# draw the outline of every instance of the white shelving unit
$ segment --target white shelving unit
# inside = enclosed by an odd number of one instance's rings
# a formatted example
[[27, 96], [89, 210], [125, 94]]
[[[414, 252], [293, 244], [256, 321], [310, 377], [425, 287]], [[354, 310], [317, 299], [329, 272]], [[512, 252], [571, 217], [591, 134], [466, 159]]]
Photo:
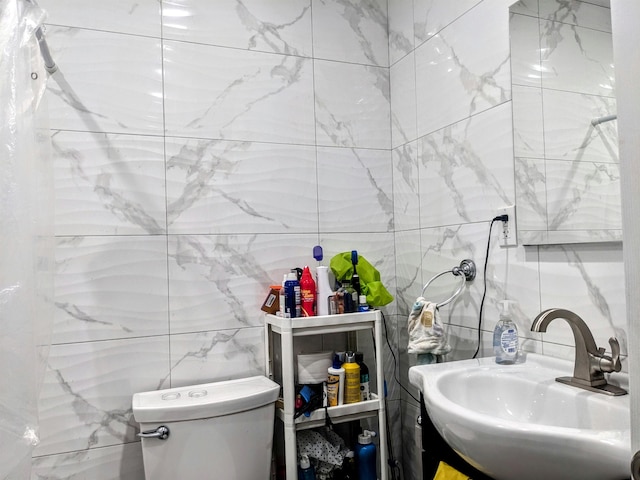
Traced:
[[[378, 389], [384, 389], [383, 365], [382, 356], [383, 349], [382, 336], [382, 317], [379, 309], [367, 312], [298, 318], [291, 319], [265, 314], [266, 375], [274, 380], [273, 366], [274, 362], [273, 334], [281, 335], [281, 349], [283, 408], [276, 407], [277, 417], [283, 422], [284, 432], [284, 449], [287, 480], [297, 480], [297, 456], [296, 431], [325, 425], [325, 409], [321, 408], [311, 413], [309, 417], [301, 416], [294, 420], [295, 402], [294, 364], [297, 360], [294, 356], [293, 337], [350, 332], [362, 330], [372, 330], [374, 334], [376, 383]], [[378, 456], [380, 468], [380, 480], [387, 480], [387, 450], [384, 393], [373, 393], [371, 400], [328, 408], [328, 413], [333, 424], [373, 417], [378, 418], [378, 435], [379, 439]]]

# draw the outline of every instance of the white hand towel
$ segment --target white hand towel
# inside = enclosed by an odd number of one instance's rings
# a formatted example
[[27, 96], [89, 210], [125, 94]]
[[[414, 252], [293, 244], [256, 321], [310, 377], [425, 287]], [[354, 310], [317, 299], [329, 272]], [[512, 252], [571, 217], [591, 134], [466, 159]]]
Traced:
[[451, 352], [451, 347], [448, 342], [443, 326], [440, 320], [436, 304], [419, 297], [416, 301], [408, 318], [408, 330], [409, 336], [408, 349], [408, 353], [412, 354], [415, 353], [419, 354], [430, 353], [436, 355], [443, 355]]

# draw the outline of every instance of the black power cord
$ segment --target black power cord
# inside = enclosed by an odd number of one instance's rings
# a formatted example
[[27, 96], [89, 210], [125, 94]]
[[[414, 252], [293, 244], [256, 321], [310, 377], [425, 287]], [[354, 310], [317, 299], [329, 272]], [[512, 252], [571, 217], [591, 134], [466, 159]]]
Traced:
[[493, 224], [497, 221], [507, 222], [509, 218], [507, 214], [502, 214], [504, 215], [497, 216], [493, 218], [490, 224], [488, 239], [487, 244], [483, 274], [483, 278], [484, 284], [483, 289], [483, 293], [480, 305], [479, 312], [478, 328], [477, 347], [475, 352], [472, 358], [476, 358], [479, 352], [480, 347], [481, 343], [481, 330], [483, 310], [486, 295], [487, 287], [486, 273], [490, 248], [491, 235]]

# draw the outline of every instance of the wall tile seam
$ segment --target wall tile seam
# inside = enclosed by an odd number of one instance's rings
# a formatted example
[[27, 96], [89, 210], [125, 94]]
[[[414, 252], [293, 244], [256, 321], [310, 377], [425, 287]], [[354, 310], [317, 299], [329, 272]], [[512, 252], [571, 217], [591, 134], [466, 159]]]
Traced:
[[[264, 330], [264, 325], [259, 323], [255, 325], [251, 325], [235, 327], [229, 327], [217, 329], [205, 330], [201, 330], [160, 333], [145, 335], [139, 335], [124, 337], [117, 337], [97, 339], [85, 340], [70, 342], [52, 342], [50, 346], [69, 346], [93, 344], [122, 341], [169, 337], [177, 337], [181, 336], [203, 334], [215, 332], [238, 332], [243, 330], [256, 329]], [[163, 319], [159, 321], [163, 322], [167, 320]]]
[[557, 88], [553, 88], [542, 86], [529, 85], [520, 83], [513, 83], [512, 81], [512, 85], [521, 88], [526, 88], [530, 90], [538, 90], [541, 92], [547, 91], [582, 95], [586, 95], [590, 97], [595, 97], [607, 99], [616, 99], [616, 95], [605, 95], [575, 90], [570, 90]]
[[[443, 130], [454, 126], [463, 122], [467, 121], [492, 110], [503, 106], [507, 104], [512, 103], [512, 98], [510, 98], [482, 110], [477, 111], [470, 115], [454, 121], [448, 124], [418, 136], [415, 141], [419, 141], [430, 135], [435, 134]], [[513, 110], [511, 107], [511, 113]]]
[[[245, 48], [236, 46], [214, 43], [208, 43], [182, 39], [178, 39], [162, 36], [156, 36], [125, 32], [83, 27], [69, 25], [50, 23], [45, 23], [46, 26], [51, 27], [64, 28], [117, 35], [158, 40], [186, 44], [248, 52], [286, 57], [300, 58], [310, 60], [316, 60], [376, 68], [389, 69], [389, 65], [362, 62], [347, 61], [340, 59], [335, 59], [327, 57], [322, 57], [296, 54], [294, 53], [286, 53], [250, 48]], [[165, 45], [159, 46], [163, 51]]]
[[[456, 17], [447, 24], [432, 34], [426, 39], [421, 41], [419, 44], [415, 42], [418, 38], [414, 35], [414, 44], [415, 46], [414, 51], [434, 38], [440, 35], [440, 33], [451, 26], [463, 17], [470, 13], [471, 11], [475, 9], [486, 0], [480, 0], [474, 5]], [[415, 18], [415, 7], [414, 9], [414, 20]], [[415, 19], [413, 24], [415, 25]], [[414, 30], [415, 33], [415, 26]]]

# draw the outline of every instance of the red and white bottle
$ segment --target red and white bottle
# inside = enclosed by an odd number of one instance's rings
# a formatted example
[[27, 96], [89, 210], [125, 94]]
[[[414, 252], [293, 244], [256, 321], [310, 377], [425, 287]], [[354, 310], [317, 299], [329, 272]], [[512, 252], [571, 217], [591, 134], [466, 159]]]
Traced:
[[316, 284], [308, 266], [305, 266], [300, 280], [301, 304], [302, 316], [315, 316], [316, 291]]

